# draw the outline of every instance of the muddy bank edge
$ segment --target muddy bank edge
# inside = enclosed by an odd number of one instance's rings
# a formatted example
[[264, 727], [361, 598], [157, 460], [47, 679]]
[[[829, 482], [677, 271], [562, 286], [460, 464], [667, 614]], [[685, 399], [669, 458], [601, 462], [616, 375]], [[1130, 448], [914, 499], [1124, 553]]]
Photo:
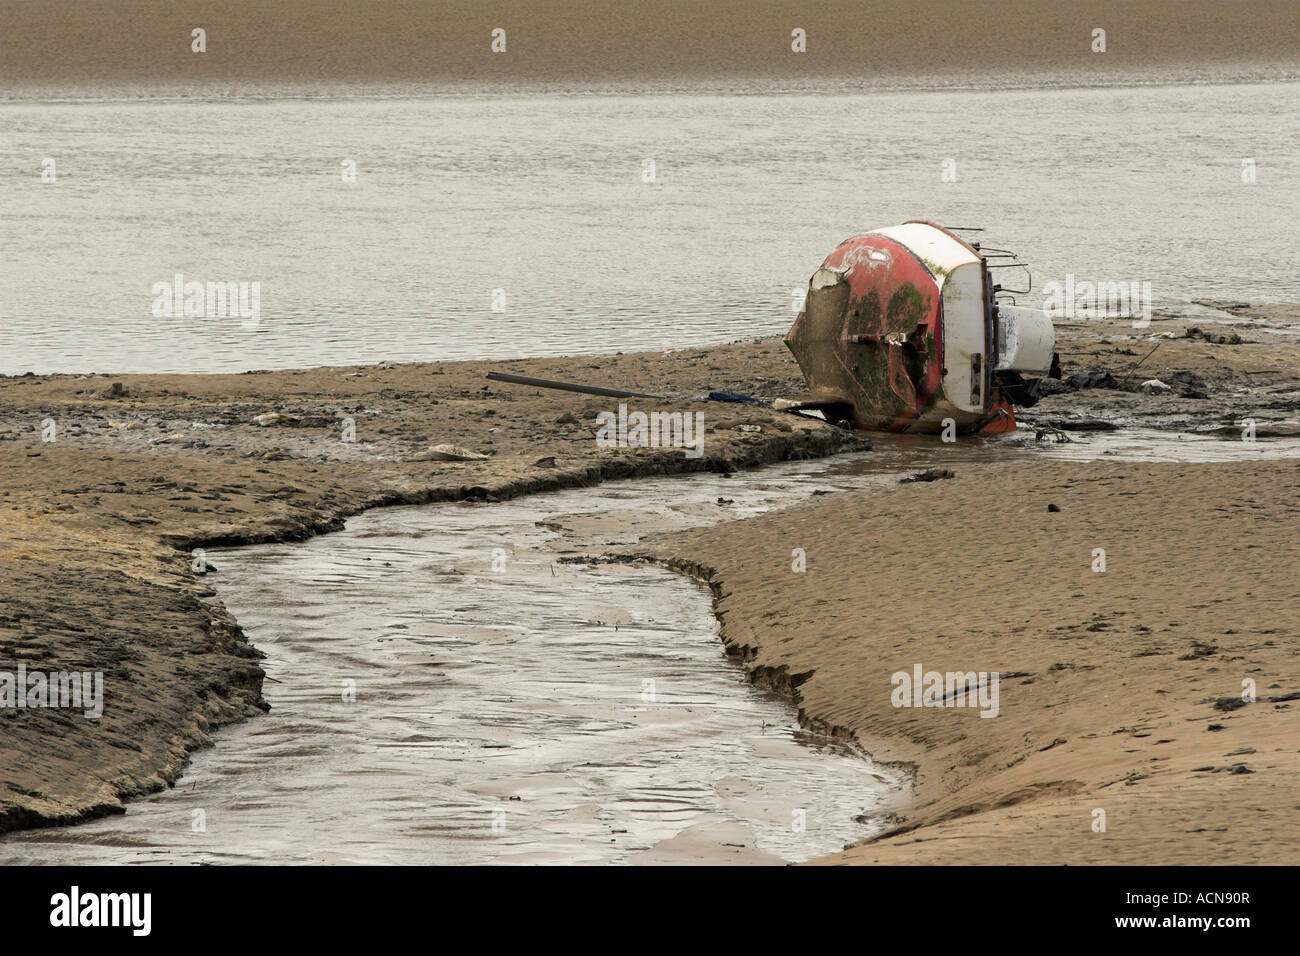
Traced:
[[[264, 709], [260, 657], [195, 566], [194, 548], [303, 538], [342, 527], [343, 518], [376, 506], [444, 501], [484, 501], [639, 476], [703, 470], [726, 471], [870, 446], [863, 439], [828, 425], [752, 406], [697, 401], [713, 387], [779, 393], [798, 381], [793, 364], [777, 344], [678, 353], [532, 361], [337, 368], [223, 375], [48, 376], [3, 380], [3, 602], [0, 606], [0, 670], [103, 672], [105, 705], [98, 721], [66, 708], [0, 708], [0, 831], [75, 822], [122, 809], [122, 800], [171, 784], [213, 728]], [[632, 400], [631, 407], [701, 413], [705, 431], [702, 456], [688, 459], [680, 449], [599, 448], [594, 440], [598, 412], [617, 412], [618, 400], [485, 382], [484, 373], [491, 369], [582, 381], [671, 395], [675, 401]], [[433, 445], [455, 445], [488, 458], [469, 461], [435, 460]]]

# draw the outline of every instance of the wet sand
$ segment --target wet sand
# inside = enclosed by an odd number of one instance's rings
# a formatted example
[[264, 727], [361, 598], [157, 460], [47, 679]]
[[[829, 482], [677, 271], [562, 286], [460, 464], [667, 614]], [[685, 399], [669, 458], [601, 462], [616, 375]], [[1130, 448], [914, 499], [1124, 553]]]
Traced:
[[[898, 834], [848, 852], [847, 862], [1046, 860], [1256, 862], [1278, 859], [1295, 837], [1296, 814], [1284, 784], [1296, 757], [1280, 736], [1295, 687], [1297, 542], [1295, 463], [1090, 465], [1049, 463], [965, 469], [953, 480], [899, 486], [883, 494], [832, 495], [800, 508], [655, 543], [654, 556], [709, 574], [718, 590], [724, 641], [747, 648], [750, 678], [795, 697], [807, 727], [853, 734], [874, 757], [916, 767], [917, 798]], [[484, 500], [623, 477], [703, 469], [720, 471], [865, 447], [854, 435], [756, 407], [690, 401], [712, 388], [775, 397], [802, 389], [796, 366], [777, 342], [658, 354], [201, 376], [33, 376], [3, 380], [3, 658], [104, 671], [111, 705], [99, 724], [53, 710], [4, 711], [2, 830], [66, 822], [121, 809], [123, 799], [166, 786], [213, 726], [258, 713], [262, 702], [258, 654], [191, 565], [191, 547], [309, 537], [370, 506], [443, 500]], [[1070, 416], [1214, 429], [1248, 413], [1270, 421], [1294, 420], [1300, 404], [1300, 348], [1252, 321], [1295, 315], [1285, 307], [1244, 311], [1240, 345], [1184, 337], [1185, 322], [1155, 322], [1173, 335], [1141, 367], [1142, 377], [1201, 376], [1207, 397], [1151, 396], [1114, 387], [1061, 393], [1022, 417], [1044, 423]], [[703, 459], [685, 459], [679, 451], [597, 449], [593, 420], [617, 401], [485, 382], [490, 368], [674, 395], [676, 408], [702, 411], [709, 426]], [[945, 670], [958, 667], [1005, 672], [1002, 716], [985, 721], [968, 712], [889, 708], [888, 672], [915, 662]], [[1136, 361], [1151, 346], [1118, 326], [1111, 334], [1061, 330], [1066, 373]], [[491, 457], [470, 463], [420, 460], [432, 443], [458, 444]], [[1239, 697], [1242, 677], [1257, 676], [1259, 703], [1217, 711], [1215, 701]], [[809, 573], [789, 581], [790, 537], [809, 551]], [[1091, 548], [1106, 547], [1112, 564], [1105, 576], [1087, 570]], [[1090, 833], [1090, 813], [1110, 807], [1108, 833]], [[341, 441], [341, 418], [354, 419], [356, 442]], [[265, 412], [293, 416], [263, 427], [252, 420]], [[45, 420], [56, 421], [57, 441], [41, 442]], [[1192, 404], [1169, 417], [1159, 402]]]
[[[1300, 474], [1294, 461], [1222, 464], [1033, 463], [957, 469], [953, 479], [821, 497], [811, 504], [706, 530], [671, 535], [635, 549], [711, 584], [724, 639], [756, 675], [793, 693], [807, 727], [853, 739], [881, 763], [893, 763], [913, 773], [916, 800], [890, 832], [824, 862], [944, 864], [1293, 864], [1300, 830], [1294, 787], [1300, 761], [1295, 730], [1300, 700], [1300, 620], [1295, 601], [1300, 558]], [[891, 676], [923, 670], [1000, 673], [998, 714], [984, 719], [977, 708], [893, 706]], [[791, 552], [806, 549], [807, 571], [792, 573]], [[1092, 571], [1096, 548], [1106, 550], [1106, 572]], [[1254, 681], [1256, 702], [1242, 703], [1245, 679]]]
[[[1085, 84], [1113, 82], [1127, 71], [1173, 68], [1186, 80], [1243, 68], [1275, 78], [1293, 75], [1300, 28], [1286, 0], [1138, 2], [965, 2], [961, 0], [818, 0], [794, 3], [777, 0], [660, 0], [638, 3], [609, 0], [409, 2], [226, 0], [159, 4], [138, 0], [86, 3], [9, 1], [0, 10], [0, 76], [6, 87], [74, 88], [83, 84], [180, 85], [226, 93], [246, 82], [281, 82], [315, 88], [323, 84], [432, 83], [481, 87], [483, 83], [583, 84], [764, 77], [798, 83], [813, 75], [878, 80], [891, 78], [1053, 74]], [[189, 39], [195, 26], [207, 30], [207, 53], [192, 54]], [[506, 52], [492, 53], [491, 35], [494, 28], [506, 29]], [[793, 54], [791, 30], [806, 30], [806, 53]], [[1107, 30], [1106, 52], [1092, 52], [1092, 30]]]

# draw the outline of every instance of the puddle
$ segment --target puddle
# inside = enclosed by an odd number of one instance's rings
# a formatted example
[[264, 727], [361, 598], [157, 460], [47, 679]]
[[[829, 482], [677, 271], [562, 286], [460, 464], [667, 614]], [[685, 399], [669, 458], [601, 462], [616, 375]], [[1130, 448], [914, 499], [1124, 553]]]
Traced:
[[933, 467], [955, 467], [960, 465], [1005, 463], [1043, 458], [1056, 460], [1089, 461], [1180, 462], [1199, 463], [1291, 459], [1300, 458], [1300, 437], [1260, 438], [1253, 442], [1223, 436], [1130, 428], [1109, 432], [1066, 432], [1067, 441], [1036, 441], [1033, 428], [1023, 428], [1014, 434], [984, 439], [959, 439], [957, 443], [944, 444], [935, 436], [873, 436], [873, 453], [825, 460], [824, 465], [828, 477], [837, 478], [852, 475], [892, 475]]
[[1300, 456], [1300, 440], [1227, 441], [1152, 431], [1073, 435], [1071, 443], [1041, 444], [1029, 434], [946, 445], [931, 437], [881, 436], [870, 453], [774, 466], [729, 478], [714, 474], [613, 483], [487, 505], [452, 504], [384, 509], [351, 519], [344, 531], [301, 543], [213, 551], [214, 587], [266, 658], [270, 714], [217, 732], [216, 747], [198, 752], [174, 789], [128, 803], [127, 813], [74, 827], [15, 833], [0, 841], [0, 862], [13, 863], [628, 863], [680, 859], [729, 861], [740, 858], [795, 861], [823, 855], [883, 828], [883, 811], [905, 795], [906, 781], [844, 745], [798, 731], [793, 707], [744, 683], [742, 669], [723, 654], [707, 590], [656, 567], [560, 563], [560, 559], [638, 540], [645, 533], [757, 514], [827, 489], [865, 488], [922, 468], [1030, 458], [1198, 461]]

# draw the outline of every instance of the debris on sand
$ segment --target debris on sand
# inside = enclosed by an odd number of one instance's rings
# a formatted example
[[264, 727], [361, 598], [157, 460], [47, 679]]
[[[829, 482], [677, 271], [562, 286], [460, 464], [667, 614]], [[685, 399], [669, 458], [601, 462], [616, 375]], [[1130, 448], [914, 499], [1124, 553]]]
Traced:
[[1035, 431], [1035, 440], [1041, 442], [1046, 442], [1069, 443], [1072, 441], [1061, 428], [1057, 428], [1049, 424], [1038, 427]]
[[263, 427], [276, 426], [293, 426], [299, 424], [301, 420], [298, 416], [282, 413], [265, 413], [254, 417], [253, 421], [258, 425]]
[[1118, 375], [1110, 369], [1089, 369], [1069, 375], [1058, 385], [1051, 383], [1043, 390], [1043, 394], [1054, 394], [1058, 391], [1071, 390], [1101, 389], [1148, 394], [1163, 394], [1175, 390], [1180, 397], [1201, 399], [1209, 398], [1205, 380], [1194, 372], [1182, 370], [1165, 373], [1165, 380], [1151, 378], [1141, 380], [1122, 369], [1118, 370]]
[[[1045, 428], [1048, 433], [1057, 433], [1071, 431], [1115, 431], [1120, 427], [1113, 421], [1095, 418], [1082, 418], [1055, 419], [1041, 427]], [[1063, 434], [1055, 439], [1061, 441], [1067, 440]]]
[[1064, 379], [1064, 384], [1074, 390], [1080, 390], [1093, 388], [1120, 389], [1120, 384], [1108, 370], [1089, 370], [1070, 375]]
[[414, 460], [453, 461], [487, 461], [489, 456], [477, 453], [463, 447], [449, 444], [439, 444], [430, 447], [426, 452], [416, 456]]
[[947, 469], [927, 469], [927, 470], [916, 474], [899, 479], [899, 483], [930, 482], [938, 480], [955, 478], [955, 473]]
[[1197, 327], [1189, 327], [1184, 333], [1183, 338], [1202, 340], [1209, 343], [1224, 345], [1241, 345], [1243, 341], [1240, 335], [1234, 332], [1206, 332]]

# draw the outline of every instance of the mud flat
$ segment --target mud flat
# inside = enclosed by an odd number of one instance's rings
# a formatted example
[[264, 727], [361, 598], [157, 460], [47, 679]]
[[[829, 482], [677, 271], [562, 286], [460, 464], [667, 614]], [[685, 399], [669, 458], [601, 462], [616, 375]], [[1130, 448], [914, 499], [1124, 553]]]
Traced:
[[[212, 727], [258, 713], [263, 706], [260, 658], [202, 576], [192, 573], [193, 548], [304, 538], [341, 527], [343, 518], [380, 505], [497, 499], [621, 478], [699, 470], [730, 471], [774, 461], [821, 456], [869, 443], [830, 425], [750, 406], [695, 401], [714, 387], [777, 395], [798, 373], [780, 345], [771, 344], [698, 351], [561, 360], [339, 368], [234, 375], [54, 376], [3, 380], [3, 610], [0, 614], [0, 658], [6, 669], [103, 671], [106, 697], [104, 716], [94, 722], [69, 709], [0, 709], [0, 830], [73, 822], [121, 809], [123, 799], [167, 786]], [[483, 375], [492, 368], [548, 378], [607, 383], [679, 398], [662, 407], [704, 414], [703, 455], [688, 459], [680, 449], [601, 449], [594, 440], [596, 414], [617, 409], [618, 401], [486, 382]], [[456, 445], [487, 458], [470, 461], [431, 460], [431, 445]], [[341, 440], [350, 419], [356, 441]]]
[[[0, 660], [33, 668], [104, 671], [107, 701], [99, 722], [56, 709], [0, 710], [0, 830], [68, 823], [122, 810], [122, 800], [167, 786], [213, 727], [259, 713], [263, 706], [260, 656], [192, 564], [194, 547], [308, 538], [369, 507], [448, 500], [487, 501], [618, 478], [740, 468], [865, 448], [860, 438], [822, 424], [750, 406], [698, 402], [712, 388], [775, 398], [802, 389], [796, 366], [777, 342], [697, 350], [552, 360], [331, 368], [237, 375], [31, 376], [3, 380], [3, 610], [0, 614]], [[1250, 787], [1250, 806], [1267, 806], [1282, 758], [1268, 749], [1274, 711], [1296, 680], [1278, 668], [1295, 650], [1295, 625], [1277, 598], [1295, 578], [1295, 465], [981, 465], [949, 481], [902, 486], [879, 499], [855, 496], [847, 512], [836, 494], [808, 507], [825, 510], [807, 544], [811, 572], [794, 583], [788, 599], [759, 566], [739, 573], [707, 536], [753, 552], [755, 524], [729, 524], [682, 545], [657, 545], [656, 555], [722, 581], [723, 639], [754, 650], [750, 677], [778, 685], [783, 672], [809, 726], [853, 732], [873, 755], [918, 766], [918, 803], [908, 826], [987, 818], [979, 800], [1006, 801], [1008, 776], [979, 776], [975, 768], [1026, 773], [1072, 752], [1095, 756], [1087, 740], [1118, 741], [1138, 723], [1097, 713], [1095, 694], [1040, 700], [1047, 727], [1043, 755], [1012, 763], [1024, 745], [937, 730], [932, 741], [907, 720], [925, 721], [934, 711], [889, 711], [902, 726], [872, 717], [883, 646], [826, 641], [843, 628], [891, 620], [876, 607], [887, 598], [897, 623], [909, 615], [910, 663], [938, 667], [936, 634], [980, 636], [987, 667], [1038, 676], [1034, 694], [1073, 677], [1096, 689], [1095, 660], [1055, 650], [1051, 628], [1079, 624], [1093, 642], [1120, 635], [1119, 624], [1088, 631], [1094, 613], [1128, 612], [1151, 643], [1151, 657], [1124, 657], [1129, 645], [1114, 649], [1114, 674], [1149, 665], [1151, 686], [1129, 677], [1180, 720], [1216, 706], [1183, 699], [1196, 686], [1208, 701], [1238, 697], [1244, 661], [1259, 667], [1259, 702], [1221, 714], [1224, 727], [1248, 727], [1255, 758], [1222, 756], [1146, 786], [1189, 780], [1226, 799], [1226, 787]], [[1236, 345], [1186, 337], [1183, 324], [1159, 319], [1152, 328], [1173, 333], [1138, 371], [1155, 379], [1190, 371], [1205, 381], [1204, 398], [1105, 388], [1067, 389], [1026, 414], [1039, 423], [1076, 415], [1131, 423], [1160, 401], [1197, 403], [1171, 417], [1211, 433], [1245, 414], [1285, 424], [1300, 404], [1300, 347], [1280, 341], [1261, 308]], [[692, 460], [677, 450], [601, 449], [594, 442], [595, 416], [618, 402], [485, 382], [489, 369], [622, 386], [671, 396], [667, 407], [706, 415], [705, 454]], [[1138, 360], [1146, 341], [1117, 327], [1113, 336], [1064, 332], [1061, 351], [1067, 373]], [[753, 600], [785, 625], [780, 637], [735, 632], [728, 595], [752, 587]], [[1199, 821], [1200, 834], [1171, 848], [1183, 854], [1220, 838], [1242, 854], [1257, 844]], [[846, 590], [809, 593], [813, 563], [833, 558]], [[1025, 678], [1005, 680], [1003, 716], [974, 724], [1008, 728], [1024, 705], [1011, 699]], [[914, 525], [889, 537], [875, 528], [877, 505], [894, 507]], [[1102, 785], [1073, 764], [1059, 768], [1062, 791]], [[433, 461], [429, 448], [458, 445], [488, 457], [472, 461]], [[1007, 612], [1044, 631], [1017, 650]], [[1107, 575], [1091, 575], [1087, 556], [1095, 546], [1116, 554]], [[867, 863], [912, 836], [875, 843], [848, 856]], [[1026, 563], [1025, 540], [1051, 547], [1052, 562]], [[900, 567], [923, 592], [905, 607]], [[1050, 490], [1062, 512], [1037, 514], [1038, 498]], [[1215, 650], [1188, 650], [1174, 641], [1186, 633]], [[1192, 673], [1222, 672], [1180, 684], [1183, 654]], [[1031, 588], [1024, 571], [1063, 576]], [[805, 520], [806, 508], [756, 521]], [[811, 697], [834, 672], [837, 694]], [[1106, 846], [1124, 845], [1113, 817]], [[1175, 627], [1150, 615], [1176, 607]], [[1089, 540], [1065, 547], [1063, 533], [1083, 533]], [[1078, 498], [1090, 487], [1107, 491], [1096, 500]], [[1123, 477], [1089, 482], [1110, 467]], [[788, 573], [790, 548], [774, 553]], [[1049, 828], [1041, 845], [1063, 846]], [[1203, 731], [1216, 747], [1228, 734]], [[341, 440], [347, 419], [357, 440]], [[1156, 745], [1133, 733], [1136, 749]]]
[[[956, 0], [933, 0], [920, 8], [904, 0], [779, 2], [666, 0], [630, 6], [617, 0], [554, 0], [543, 5], [517, 0], [372, 3], [361, 7], [338, 0], [214, 0], [157, 4], [134, 0], [95, 3], [70, 12], [59, 0], [3, 4], [3, 77], [7, 87], [129, 83], [238, 84], [253, 79], [301, 83], [488, 82], [546, 82], [581, 86], [600, 81], [770, 77], [796, 82], [810, 75], [904, 78], [923, 68], [953, 78], [987, 73], [1072, 75], [1089, 84], [1129, 76], [1135, 68], [1174, 67], [1197, 77], [1207, 67], [1261, 69], [1266, 76], [1292, 76], [1298, 31], [1283, 0], [1244, 0], [1228, 5], [1202, 0], [1171, 2], [1087, 0], [1066, 6], [1014, 0], [973, 5]], [[1104, 21], [1114, 40], [1103, 63], [1077, 38]], [[189, 48], [190, 30], [202, 19], [214, 52], [196, 64]], [[509, 25], [509, 56], [493, 56], [486, 38], [501, 24]], [[810, 41], [803, 57], [789, 55], [794, 10]], [[74, 45], [80, 56], [64, 55]]]

